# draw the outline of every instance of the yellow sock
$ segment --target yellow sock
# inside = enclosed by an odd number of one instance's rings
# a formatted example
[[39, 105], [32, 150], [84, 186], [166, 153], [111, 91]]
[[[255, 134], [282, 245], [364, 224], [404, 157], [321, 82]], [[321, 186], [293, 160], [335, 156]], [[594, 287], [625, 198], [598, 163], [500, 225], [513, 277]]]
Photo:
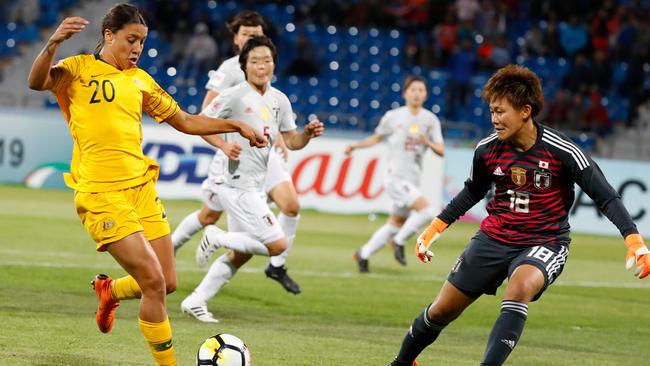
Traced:
[[113, 299], [118, 300], [140, 298], [141, 294], [141, 290], [138, 284], [131, 275], [116, 279], [115, 279], [111, 288], [111, 292]]
[[170, 324], [168, 319], [160, 323], [155, 323], [149, 322], [139, 319], [139, 325], [142, 332], [149, 345], [150, 351], [158, 366], [175, 366], [177, 365], [172, 342], [172, 336]]

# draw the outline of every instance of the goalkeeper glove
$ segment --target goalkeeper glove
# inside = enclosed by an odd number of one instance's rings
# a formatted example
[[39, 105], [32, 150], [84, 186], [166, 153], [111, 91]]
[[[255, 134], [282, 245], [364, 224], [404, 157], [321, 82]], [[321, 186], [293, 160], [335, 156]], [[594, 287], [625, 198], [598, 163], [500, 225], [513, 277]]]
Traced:
[[650, 274], [650, 252], [644, 243], [642, 237], [638, 234], [631, 234], [625, 237], [625, 243], [628, 249], [626, 260], [626, 267], [628, 270], [635, 268], [634, 275], [640, 279], [644, 278]]
[[439, 238], [441, 233], [448, 227], [448, 224], [436, 217], [418, 238], [416, 244], [415, 249], [416, 255], [422, 262], [426, 263], [430, 262], [433, 256], [434, 256], [433, 252], [429, 250], [430, 245], [435, 242]]

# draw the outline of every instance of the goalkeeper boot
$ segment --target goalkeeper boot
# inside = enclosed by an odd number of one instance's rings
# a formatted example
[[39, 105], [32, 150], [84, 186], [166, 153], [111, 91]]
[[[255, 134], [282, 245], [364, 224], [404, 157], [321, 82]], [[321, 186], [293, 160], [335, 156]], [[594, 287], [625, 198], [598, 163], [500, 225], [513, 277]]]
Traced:
[[395, 360], [388, 364], [387, 366], [419, 366], [418, 362], [415, 359], [412, 364], [409, 365], [409, 364], [398, 362], [398, 361], [396, 358]]
[[197, 247], [195, 255], [196, 263], [201, 267], [205, 267], [208, 263], [211, 257], [221, 246], [218, 239], [220, 235], [224, 233], [223, 230], [214, 225], [208, 225], [204, 230], [204, 234], [200, 243]]
[[393, 247], [394, 257], [397, 262], [403, 266], [407, 266], [407, 263], [405, 255], [404, 245], [399, 245], [394, 242], [391, 242]]
[[91, 283], [98, 297], [99, 303], [96, 313], [96, 321], [99, 328], [102, 333], [108, 333], [112, 328], [115, 316], [115, 309], [119, 306], [119, 302], [113, 299], [111, 291], [111, 286], [113, 281], [109, 276], [102, 274], [98, 274]]
[[353, 255], [353, 259], [357, 262], [360, 274], [361, 273], [368, 273], [369, 271], [369, 263], [367, 259], [362, 259], [358, 251], [356, 251]]
[[296, 295], [301, 293], [301, 289], [299, 285], [287, 274], [287, 270], [285, 266], [276, 267], [269, 264], [264, 271], [267, 277], [272, 279], [280, 283], [285, 290], [291, 293]]
[[195, 300], [191, 294], [181, 302], [181, 308], [182, 312], [188, 314], [196, 319], [201, 322], [208, 323], [218, 323], [219, 321], [213, 317], [212, 313], [208, 311], [207, 304], [203, 301]]

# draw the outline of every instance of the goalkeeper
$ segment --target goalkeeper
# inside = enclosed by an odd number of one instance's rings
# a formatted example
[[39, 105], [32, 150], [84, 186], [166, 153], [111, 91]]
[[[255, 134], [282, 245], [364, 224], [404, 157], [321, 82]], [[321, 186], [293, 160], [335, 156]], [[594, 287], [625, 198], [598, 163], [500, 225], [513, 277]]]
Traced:
[[477, 144], [469, 177], [462, 190], [419, 237], [415, 247], [417, 257], [425, 263], [434, 259], [431, 246], [445, 229], [486, 196], [493, 186], [495, 194], [487, 206], [488, 216], [481, 222], [480, 229], [470, 241], [452, 269], [435, 300], [418, 315], [404, 338], [397, 357], [388, 366], [417, 365], [415, 358], [429, 345], [434, 342], [442, 330], [483, 294], [493, 294], [507, 277], [508, 281], [501, 304], [501, 311], [490, 333], [481, 365], [502, 365], [519, 341], [528, 315], [528, 304], [538, 299], [546, 289], [561, 273], [568, 255], [570, 241], [568, 215], [574, 199], [574, 182], [591, 197], [599, 209], [619, 230], [627, 247], [626, 265], [639, 279], [650, 275], [650, 254], [619, 195], [610, 185], [595, 162], [566, 136], [532, 120], [543, 107], [543, 94], [538, 76], [523, 66], [508, 65], [498, 70], [487, 82], [482, 97], [488, 103], [495, 132]]

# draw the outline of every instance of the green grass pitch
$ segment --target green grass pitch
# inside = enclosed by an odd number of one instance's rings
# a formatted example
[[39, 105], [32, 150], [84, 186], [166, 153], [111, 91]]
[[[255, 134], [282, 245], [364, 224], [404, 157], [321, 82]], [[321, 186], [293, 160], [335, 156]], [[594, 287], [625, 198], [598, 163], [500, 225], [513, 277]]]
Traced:
[[[202, 324], [181, 313], [179, 303], [198, 284], [204, 272], [194, 267], [193, 254], [199, 235], [178, 253], [179, 288], [167, 300], [179, 365], [193, 365], [196, 350], [203, 339], [220, 332], [232, 333], [244, 339], [250, 347], [254, 366], [331, 365], [385, 365], [393, 358], [412, 319], [433, 299], [453, 262], [477, 227], [472, 224], [456, 224], [445, 233], [434, 249], [436, 256], [432, 264], [424, 265], [411, 254], [408, 267], [401, 267], [393, 260], [391, 250], [384, 249], [370, 259], [371, 274], [359, 275], [350, 255], [384, 220], [369, 221], [366, 215], [335, 215], [303, 211], [296, 242], [288, 262], [290, 272], [303, 288], [302, 295], [292, 296], [262, 274], [267, 258], [254, 258], [209, 304], [209, 308], [221, 322], [217, 324]], [[89, 282], [97, 272], [121, 277], [124, 273], [108, 254], [95, 252], [93, 243], [85, 232], [74, 211], [71, 192], [34, 190], [11, 186], [0, 186], [0, 365], [149, 365], [153, 363], [137, 325], [137, 301], [124, 301], [119, 309], [114, 330], [106, 336], [97, 330], [94, 319], [96, 299]], [[647, 365], [650, 336], [650, 279], [641, 282], [624, 270], [625, 248], [621, 238], [574, 234], [570, 257], [562, 275], [539, 301], [530, 305], [528, 321], [521, 340], [507, 364], [512, 365]], [[496, 296], [483, 296], [442, 334], [419, 358], [420, 365], [476, 365], [480, 362], [487, 337], [499, 311], [503, 286]], [[166, 200], [165, 204], [173, 227], [186, 214], [198, 208], [199, 202]]]

